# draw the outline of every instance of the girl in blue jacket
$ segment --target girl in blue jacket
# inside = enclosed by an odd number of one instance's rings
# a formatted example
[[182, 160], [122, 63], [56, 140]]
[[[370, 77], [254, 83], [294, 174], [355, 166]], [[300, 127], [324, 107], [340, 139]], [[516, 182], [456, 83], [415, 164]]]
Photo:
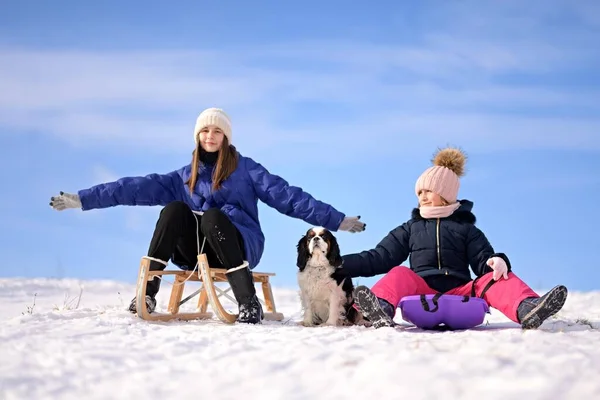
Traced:
[[[211, 267], [228, 269], [226, 275], [239, 307], [238, 322], [260, 323], [263, 317], [262, 308], [257, 298], [250, 270], [259, 263], [263, 253], [265, 240], [258, 217], [258, 199], [286, 215], [303, 220], [309, 224], [323, 226], [333, 231], [361, 232], [367, 226], [356, 217], [347, 217], [333, 207], [316, 199], [298, 187], [291, 186], [282, 178], [269, 172], [264, 166], [240, 154], [232, 144], [232, 128], [229, 116], [222, 109], [210, 108], [203, 111], [197, 119], [194, 130], [195, 150], [190, 164], [169, 173], [125, 178], [80, 190], [75, 194], [60, 192], [59, 196], [52, 197], [50, 204], [54, 209], [78, 208], [88, 210], [124, 205], [165, 206], [160, 213], [147, 254], [150, 261], [150, 270], [164, 270], [170, 260], [182, 269], [194, 269], [200, 250], [205, 253]], [[155, 309], [160, 280], [148, 281], [146, 302], [150, 313]], [[128, 308], [132, 313], [136, 312], [135, 297]], [[202, 248], [205, 239], [207, 244]]]
[[[370, 290], [362, 285], [355, 289], [355, 300], [364, 317], [370, 320], [375, 327], [392, 326], [396, 308], [402, 298], [406, 296], [445, 293], [453, 295], [476, 295], [485, 299], [490, 306], [497, 309], [514, 322], [520, 323], [525, 330], [539, 327], [545, 319], [559, 311], [566, 301], [567, 289], [563, 286], [557, 286], [541, 297], [513, 273], [508, 257], [502, 253], [496, 253], [482, 231], [475, 226], [475, 217], [471, 211], [473, 203], [467, 200], [458, 201], [459, 177], [463, 175], [465, 156], [460, 150], [449, 148], [438, 152], [433, 161], [434, 165], [426, 170], [417, 180], [415, 190], [420, 206], [413, 210], [411, 219], [391, 231], [374, 249], [343, 256], [343, 271], [351, 277], [385, 275]], [[410, 269], [399, 265], [410, 257]], [[477, 278], [472, 281], [469, 266]]]

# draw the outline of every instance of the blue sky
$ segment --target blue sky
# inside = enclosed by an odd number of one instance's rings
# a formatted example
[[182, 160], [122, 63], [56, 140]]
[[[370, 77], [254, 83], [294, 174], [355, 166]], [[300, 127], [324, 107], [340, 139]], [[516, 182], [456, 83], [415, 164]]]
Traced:
[[[572, 290], [600, 290], [600, 268], [597, 264], [600, 186], [600, 7], [595, 1], [411, 2], [381, 2], [377, 6], [344, 2], [172, 2], [39, 2], [35, 5], [4, 1], [0, 20], [0, 175], [4, 189], [0, 198], [2, 276], [104, 278], [135, 282], [140, 257], [146, 252], [160, 207], [124, 207], [86, 212], [75, 210], [55, 212], [48, 205], [49, 198], [60, 190], [71, 192], [120, 177], [171, 171], [189, 163], [193, 146], [192, 130], [198, 113], [208, 106], [223, 107], [233, 118], [233, 141], [242, 154], [250, 156], [275, 173], [349, 215], [360, 215], [369, 226], [363, 234], [337, 233], [343, 254], [371, 248], [395, 227], [408, 219], [416, 201], [413, 184], [438, 146], [460, 145], [470, 156], [459, 196], [474, 201], [478, 224], [496, 249], [510, 256], [515, 272], [537, 290], [564, 283]], [[278, 272], [274, 285], [294, 287], [295, 283], [295, 244], [309, 225], [280, 214], [261, 203], [260, 216], [268, 242], [260, 269]], [[370, 285], [378, 278], [360, 279]]]

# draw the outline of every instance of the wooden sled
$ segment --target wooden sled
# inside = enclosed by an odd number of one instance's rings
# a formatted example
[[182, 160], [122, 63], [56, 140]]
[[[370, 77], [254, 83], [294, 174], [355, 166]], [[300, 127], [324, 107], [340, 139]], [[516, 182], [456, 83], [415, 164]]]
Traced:
[[[231, 325], [237, 320], [237, 314], [229, 313], [221, 304], [219, 297], [223, 295], [235, 303], [235, 299], [226, 293], [232, 288], [222, 290], [216, 286], [215, 282], [227, 282], [224, 269], [210, 268], [205, 254], [198, 254], [198, 271], [171, 270], [155, 271], [149, 271], [150, 260], [144, 257], [141, 260], [137, 284], [136, 297], [136, 307], [138, 316], [145, 320], [153, 321], [210, 319], [214, 314], [207, 310], [209, 302], [212, 309], [220, 320]], [[171, 291], [167, 313], [148, 312], [145, 301], [146, 291], [146, 283], [153, 279], [159, 279], [166, 275], [174, 275], [175, 279]], [[254, 283], [261, 283], [264, 300], [259, 299], [265, 308], [264, 319], [269, 320], [280, 321], [284, 318], [283, 314], [276, 311], [275, 302], [269, 279], [276, 273], [260, 272], [252, 272]], [[186, 281], [202, 282], [199, 294], [197, 312], [179, 312]]]

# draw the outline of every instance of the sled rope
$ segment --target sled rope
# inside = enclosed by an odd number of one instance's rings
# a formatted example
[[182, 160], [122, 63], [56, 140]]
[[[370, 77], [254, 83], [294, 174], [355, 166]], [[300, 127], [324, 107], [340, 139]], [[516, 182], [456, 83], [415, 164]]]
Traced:
[[[168, 283], [173, 286], [182, 285], [192, 277], [193, 273], [197, 271], [198, 278], [201, 279], [201, 273], [198, 267], [198, 261], [197, 261], [191, 274], [188, 275], [186, 279], [180, 282], [171, 282], [164, 280], [162, 276], [155, 276], [155, 278], [158, 278]], [[199, 221], [197, 216], [198, 212], [192, 211], [196, 221], [196, 225], [197, 229], [196, 230], [197, 248], [198, 254], [202, 254], [206, 241], [206, 237], [203, 238], [202, 246], [200, 246], [199, 231]], [[158, 261], [166, 265], [162, 260], [155, 259], [150, 257], [145, 257], [149, 259]], [[199, 290], [192, 295], [192, 297], [199, 292]], [[202, 215], [201, 211], [199, 214]]]
[[166, 266], [168, 265], [168, 262], [166, 262], [160, 259], [153, 257], [145, 256], [143, 257], [152, 261], [155, 261], [162, 264]]

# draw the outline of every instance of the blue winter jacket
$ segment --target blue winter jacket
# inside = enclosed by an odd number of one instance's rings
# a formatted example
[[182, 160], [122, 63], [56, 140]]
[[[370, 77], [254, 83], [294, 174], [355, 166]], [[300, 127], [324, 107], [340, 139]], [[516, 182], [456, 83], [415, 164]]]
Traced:
[[[469, 282], [471, 278], [469, 264], [476, 277], [492, 271], [486, 263], [490, 257], [497, 256], [504, 259], [510, 272], [511, 267], [508, 258], [502, 253], [496, 253], [483, 232], [475, 226], [476, 219], [472, 212], [473, 202], [461, 199], [459, 208], [449, 218], [425, 219], [421, 217], [418, 209], [413, 210], [411, 219], [393, 230], [371, 250], [343, 256], [343, 267], [351, 277], [367, 277], [386, 273], [396, 266], [400, 265], [410, 256], [410, 268], [427, 281], [431, 278], [439, 281], [440, 274], [450, 276], [449, 280], [456, 282], [455, 286]], [[444, 290], [452, 288], [446, 286]]]
[[200, 165], [196, 184], [192, 195], [190, 196], [188, 187], [184, 184], [191, 175], [191, 164], [166, 174], [153, 174], [135, 177], [126, 177], [113, 182], [101, 184], [79, 191], [83, 210], [106, 208], [120, 205], [139, 206], [164, 206], [173, 201], [184, 201], [192, 210], [205, 211], [211, 208], [218, 208], [226, 214], [241, 233], [245, 246], [245, 255], [251, 269], [258, 264], [263, 254], [265, 241], [258, 215], [258, 199], [285, 215], [303, 220], [309, 224], [325, 227], [336, 232], [345, 216], [333, 207], [314, 198], [300, 188], [289, 185], [286, 180], [269, 172], [265, 167], [248, 157], [243, 156], [238, 152], [238, 167], [216, 192], [211, 191], [213, 164]]

